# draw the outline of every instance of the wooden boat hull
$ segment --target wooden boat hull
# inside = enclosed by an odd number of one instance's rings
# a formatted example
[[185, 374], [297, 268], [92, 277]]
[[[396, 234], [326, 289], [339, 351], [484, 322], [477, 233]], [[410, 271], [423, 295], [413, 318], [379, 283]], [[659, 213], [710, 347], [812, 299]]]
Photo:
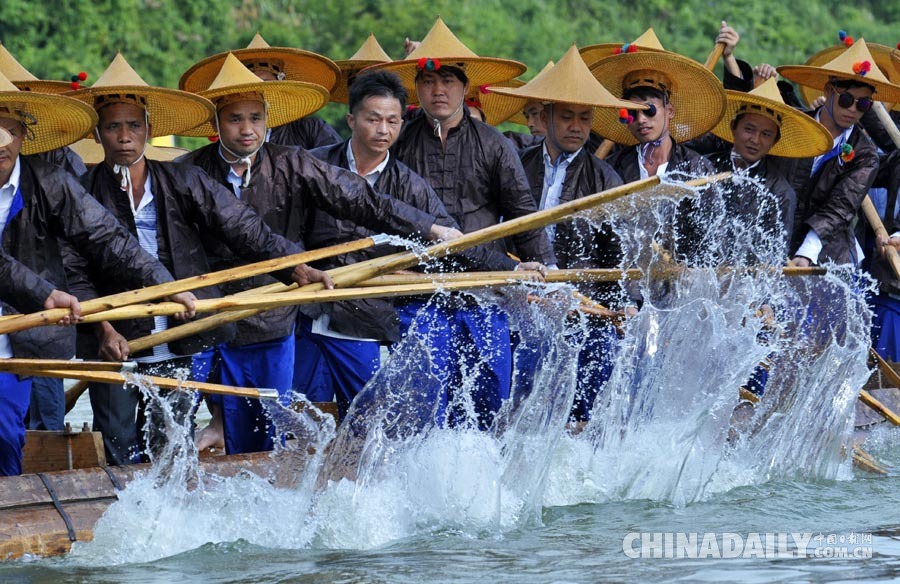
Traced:
[[[149, 469], [147, 464], [89, 468], [30, 474], [0, 479], [0, 559], [14, 559], [24, 555], [55, 556], [68, 553], [74, 541], [89, 541], [93, 539], [93, 530], [96, 523], [110, 505], [117, 500], [117, 492], [133, 480], [136, 474]], [[269, 452], [214, 457], [202, 460], [200, 464], [202, 471], [220, 476], [228, 477], [247, 471], [266, 477], [271, 475], [274, 469], [274, 460]]]

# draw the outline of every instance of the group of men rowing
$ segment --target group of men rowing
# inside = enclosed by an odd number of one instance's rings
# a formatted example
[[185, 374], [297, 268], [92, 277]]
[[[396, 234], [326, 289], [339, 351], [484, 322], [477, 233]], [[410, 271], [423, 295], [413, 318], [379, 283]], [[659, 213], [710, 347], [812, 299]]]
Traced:
[[[900, 56], [863, 42], [847, 43], [805, 65], [778, 68], [783, 76], [822, 94], [808, 114], [786, 103], [771, 66], [750, 67], [733, 56], [739, 35], [723, 22], [717, 41], [724, 44], [725, 86], [705, 66], [663, 48], [651, 30], [632, 43], [573, 48], [526, 84], [513, 80], [526, 69], [518, 61], [476, 56], [439, 20], [402, 60], [391, 61], [372, 36], [350, 60], [335, 62], [305, 50], [269, 47], [258, 35], [248, 47], [203, 59], [182, 76], [179, 90], [148, 86], [119, 54], [90, 88], [35, 80], [0, 46], [0, 297], [3, 314], [53, 308], [71, 309], [63, 324], [78, 324], [80, 301], [388, 232], [412, 239], [444, 240], [642, 178], [675, 171], [706, 175], [722, 169], [759, 177], [779, 200], [772, 230], [787, 235], [790, 263], [860, 262], [853, 221], [879, 170], [879, 151], [859, 124], [876, 100], [900, 104], [900, 88], [886, 77], [900, 74]], [[178, 327], [165, 317], [47, 329], [33, 329], [0, 336], [0, 357], [134, 359], [141, 373], [169, 375], [186, 368], [193, 379], [305, 393], [312, 401], [336, 400], [342, 416], [379, 366], [380, 347], [415, 332], [428, 347], [438, 390], [412, 399], [434, 405], [435, 423], [486, 428], [511, 392], [513, 363], [509, 317], [499, 308], [458, 295], [431, 298], [373, 299], [275, 309], [193, 335], [170, 334], [169, 341], [132, 354], [133, 340]], [[455, 271], [532, 270], [538, 278], [550, 269], [618, 267], [622, 257], [621, 245], [609, 227], [576, 220], [481, 245], [431, 267]], [[25, 427], [61, 429], [64, 412], [61, 383], [0, 372], [0, 475], [19, 474]], [[94, 384], [89, 388], [95, 428], [103, 433], [109, 464], [126, 464], [152, 452], [166, 436], [141, 430], [161, 427], [135, 387]], [[218, 395], [207, 399], [213, 422], [196, 438], [201, 448], [223, 441], [229, 454], [272, 449], [275, 431], [257, 400]], [[390, 252], [379, 247], [276, 273], [173, 295], [185, 310], [175, 320], [194, 319], [195, 300], [236, 293], [279, 282], [333, 286], [327, 270]], [[585, 420], [610, 368], [600, 365], [615, 348], [615, 330], [602, 320], [588, 325], [572, 419]], [[214, 142], [171, 162], [147, 157], [150, 138], [171, 135], [217, 136]], [[330, 100], [348, 103], [346, 141], [313, 113]], [[104, 150], [88, 172], [66, 147], [90, 134]], [[895, 208], [900, 176], [892, 146], [882, 142], [886, 162], [887, 210]], [[532, 136], [505, 136], [488, 124], [525, 115]], [[624, 310], [630, 301], [614, 291], [594, 288], [595, 298]], [[727, 213], [755, 213], [754, 200], [730, 200]], [[594, 154], [602, 138], [618, 144], [606, 161]], [[457, 407], [464, 386], [475, 413]], [[186, 416], [196, 405], [188, 400], [175, 408]], [[900, 236], [876, 243], [900, 248]], [[894, 309], [887, 287], [881, 305]], [[710, 152], [703, 157], [686, 142]]]

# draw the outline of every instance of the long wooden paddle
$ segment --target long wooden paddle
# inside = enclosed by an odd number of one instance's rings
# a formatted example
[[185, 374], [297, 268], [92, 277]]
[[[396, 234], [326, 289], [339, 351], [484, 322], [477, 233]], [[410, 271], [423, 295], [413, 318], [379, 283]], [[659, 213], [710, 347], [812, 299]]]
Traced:
[[[82, 302], [81, 311], [85, 316], [106, 310], [137, 303], [163, 298], [170, 295], [267, 273], [322, 259], [376, 246], [387, 242], [389, 237], [383, 234], [351, 242], [241, 266], [153, 286], [125, 292]], [[13, 315], [0, 318], [0, 334], [5, 334], [43, 325], [54, 324], [71, 313], [69, 309], [52, 309], [26, 315]]]
[[[559, 205], [555, 207], [513, 219], [472, 232], [450, 242], [444, 242], [431, 246], [421, 253], [403, 252], [333, 269], [328, 272], [337, 287], [346, 287], [377, 276], [408, 268], [418, 263], [421, 257], [438, 258], [488, 242], [563, 221], [580, 212], [656, 186], [660, 181], [660, 177], [650, 177]], [[160, 333], [139, 339], [142, 350], [163, 343], [171, 342], [219, 326], [258, 314], [260, 309], [223, 313], [174, 327]], [[723, 173], [689, 181], [684, 186], [695, 188], [730, 179], [731, 173]], [[320, 290], [324, 287], [319, 282], [296, 289], [305, 291]], [[289, 290], [289, 286], [282, 286], [279, 290]]]
[[[171, 390], [190, 391], [194, 390], [204, 393], [236, 396], [257, 399], [278, 399], [278, 393], [276, 389], [252, 388], [247, 388], [187, 380], [183, 381], [166, 377], [148, 376], [141, 376], [158, 387]], [[41, 369], [35, 370], [21, 369], [16, 373], [47, 377], [52, 377], [68, 379], [77, 379], [114, 384], [127, 383], [126, 375], [112, 371], [99, 371], [64, 369]]]
[[[725, 47], [725, 43], [715, 43], [714, 47], [707, 57], [706, 61], [704, 63], [704, 67], [709, 70], [712, 71], [722, 56]], [[608, 156], [615, 144], [612, 140], [604, 139], [595, 152], [595, 156], [601, 159], [604, 159]]]

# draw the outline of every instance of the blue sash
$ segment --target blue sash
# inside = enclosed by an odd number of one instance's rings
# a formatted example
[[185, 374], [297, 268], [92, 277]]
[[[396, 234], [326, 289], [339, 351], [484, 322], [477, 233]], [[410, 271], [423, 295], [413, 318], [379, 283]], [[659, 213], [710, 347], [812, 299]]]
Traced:
[[20, 186], [18, 186], [15, 193], [6, 221], [4, 225], [4, 230], [24, 207], [24, 201]]

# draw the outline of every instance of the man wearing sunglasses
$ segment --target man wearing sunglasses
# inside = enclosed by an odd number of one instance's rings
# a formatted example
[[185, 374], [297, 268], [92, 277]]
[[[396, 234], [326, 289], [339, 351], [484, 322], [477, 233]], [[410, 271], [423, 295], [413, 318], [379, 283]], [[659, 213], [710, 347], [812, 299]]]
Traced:
[[786, 78], [811, 88], [824, 88], [824, 104], [812, 114], [829, 132], [833, 140], [832, 149], [823, 155], [800, 160], [787, 166], [786, 175], [797, 192], [798, 204], [791, 247], [791, 265], [806, 266], [827, 261], [858, 264], [862, 259], [862, 251], [852, 231], [851, 224], [876, 176], [878, 165], [877, 151], [871, 140], [858, 125], [864, 113], [872, 107], [874, 98], [892, 102], [900, 100], [900, 88], [891, 84], [877, 66], [864, 41], [861, 39], [823, 66], [784, 66], [777, 69]]

